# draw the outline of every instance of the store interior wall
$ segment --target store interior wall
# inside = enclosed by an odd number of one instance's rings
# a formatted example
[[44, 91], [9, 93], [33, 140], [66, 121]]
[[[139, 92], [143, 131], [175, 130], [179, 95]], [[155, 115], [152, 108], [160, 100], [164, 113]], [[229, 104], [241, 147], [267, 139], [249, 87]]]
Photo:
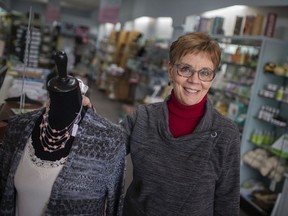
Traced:
[[[230, 12], [221, 13], [221, 16], [227, 17], [224, 22], [225, 35], [230, 35], [234, 26], [236, 15], [243, 15], [255, 13], [261, 13], [265, 15], [269, 12], [275, 12], [278, 14], [277, 23], [277, 27], [275, 37], [282, 39], [288, 39], [288, 20], [287, 16], [288, 2], [284, 0], [276, 0], [272, 3], [268, 0], [259, 1], [255, 0], [250, 1], [246, 0], [239, 2], [239, 0], [228, 0], [216, 1], [202, 0], [200, 5], [199, 1], [181, 0], [181, 4], [176, 1], [157, 0], [159, 1], [149, 0], [144, 1], [138, 0], [122, 0], [122, 6], [120, 10], [119, 18], [120, 28], [130, 30], [141, 31], [146, 39], [153, 37], [161, 39], [167, 39], [172, 41], [185, 32], [185, 22], [187, 21], [186, 17], [196, 15], [198, 16], [203, 14], [207, 11], [215, 11], [215, 14], [220, 15], [217, 9], [239, 4], [244, 5], [248, 5], [245, 10], [238, 9], [231, 14], [231, 10]], [[107, 36], [115, 27], [99, 27], [101, 26], [98, 22], [98, 10], [87, 12], [73, 9], [61, 8], [60, 12], [61, 22], [72, 23], [76, 25], [87, 25], [91, 30], [93, 37], [101, 39]], [[44, 14], [46, 9], [46, 4], [33, 2], [33, 1], [10, 0], [11, 9], [23, 12], [28, 11], [31, 6], [35, 12]], [[172, 19], [172, 23], [158, 25], [154, 19], [162, 17]], [[141, 23], [138, 18], [143, 16], [153, 18], [147, 23]]]
[[[193, 6], [194, 2], [189, 2], [190, 6], [184, 7], [185, 3], [177, 6], [170, 2], [165, 3], [165, 9], [156, 5], [152, 7], [151, 6], [147, 12], [143, 12], [146, 10], [145, 6], [149, 5], [149, 3], [143, 4], [143, 2], [135, 3], [134, 12], [138, 14], [135, 19], [124, 22], [123, 27], [124, 30], [137, 30], [143, 33], [147, 39], [152, 36], [159, 39], [169, 39], [172, 41], [179, 37], [183, 33], [191, 31], [191, 29], [187, 29], [190, 24], [187, 18], [201, 15], [209, 17], [214, 16], [221, 16], [225, 18], [224, 25], [225, 35], [232, 35], [234, 26], [235, 24], [236, 16], [242, 16], [260, 14], [266, 16], [267, 14], [272, 12], [278, 14], [274, 38], [288, 40], [288, 16], [287, 18], [288, 3], [275, 2], [274, 6], [266, 6], [264, 1], [262, 5], [258, 2], [259, 6], [243, 6], [245, 5], [222, 7], [225, 4], [221, 5], [221, 9], [212, 9], [220, 6], [208, 3], [204, 4], [206, 0], [202, 3], [201, 9], [197, 10], [197, 7], [200, 8], [199, 6]], [[159, 30], [159, 24], [157, 27], [154, 20], [161, 17], [172, 18], [172, 24], [168, 23], [162, 24]], [[167, 33], [164, 29], [169, 31], [172, 27], [172, 32]], [[237, 0], [233, 2], [237, 5]], [[109, 35], [109, 30], [105, 32]], [[175, 8], [179, 8], [179, 10], [175, 10]], [[208, 7], [204, 5], [209, 5]]]
[[[277, 15], [277, 24], [276, 26], [274, 38], [283, 39], [287, 39], [288, 41], [288, 15], [287, 10], [288, 12], [288, 6], [268, 7], [263, 6], [259, 7], [253, 7], [241, 5], [242, 6], [238, 5], [237, 6], [233, 6], [214, 10], [205, 12], [200, 15], [206, 17], [212, 18], [210, 17], [220, 16], [224, 17], [223, 29], [225, 29], [225, 33], [224, 34], [229, 36], [233, 35], [234, 26], [235, 24], [236, 16], [243, 16], [259, 14], [263, 15], [264, 17], [263, 23], [266, 23], [266, 18], [269, 12], [270, 13], [276, 13]], [[263, 25], [262, 33], [264, 30], [265, 25]]]
[[[185, 23], [185, 17], [193, 15], [200, 15], [205, 12], [218, 9], [240, 4], [249, 6], [253, 10], [257, 10], [256, 8], [261, 7], [261, 12], [271, 12], [270, 9], [271, 8], [278, 13], [281, 13], [281, 17], [279, 16], [277, 23], [281, 22], [286, 23], [285, 28], [281, 27], [280, 35], [274, 35], [277, 37], [282, 39], [288, 38], [287, 34], [287, 30], [283, 31], [287, 27], [287, 22], [286, 18], [282, 18], [283, 16], [287, 17], [287, 12], [285, 13], [283, 12], [288, 10], [288, 4], [287, 0], [276, 0], [272, 2], [269, 0], [264, 0], [260, 1], [254, 0], [226, 0], [218, 1], [202, 0], [200, 4], [199, 1], [184, 0], [178, 1], [172, 1], [160, 0], [156, 1], [152, 0], [146, 0], [145, 2], [140, 0], [134, 0], [133, 19], [143, 16], [154, 17], [171, 17], [173, 20], [173, 24], [174, 31], [171, 40], [174, 40], [183, 33], [183, 26]], [[233, 28], [235, 20], [230, 17], [229, 20], [233, 21]], [[241, 15], [242, 11], [239, 11], [239, 15]], [[231, 29], [231, 22], [226, 25], [230, 25]], [[233, 15], [235, 16], [235, 12]]]
[[[123, 22], [134, 19], [133, 17], [133, 13], [135, 5], [135, 0], [122, 0], [122, 6], [120, 10], [119, 18], [119, 22], [121, 23], [125, 23]], [[98, 18], [99, 17], [96, 17], [96, 21]], [[98, 13], [97, 14], [98, 16]]]
[[[87, 12], [85, 11], [66, 8], [60, 8], [60, 20], [58, 21], [72, 23], [76, 25], [85, 25], [93, 28], [98, 26], [96, 22], [93, 18], [95, 15], [96, 17], [95, 12]], [[47, 6], [46, 4], [30, 1], [12, 0], [11, 3], [11, 10], [13, 10], [21, 12], [28, 12], [31, 6], [33, 12], [45, 15], [46, 10]]]
[[[181, 3], [177, 1], [157, 0], [148, 0], [144, 1], [140, 0], [122, 0], [122, 5], [119, 16], [119, 22], [123, 23], [137, 18], [142, 16], [157, 17], [172, 17], [173, 21], [173, 26], [182, 26], [186, 16], [194, 14], [200, 14], [204, 12], [221, 8], [240, 4], [243, 5], [259, 7], [259, 6], [264, 7], [265, 6], [270, 8], [274, 6], [288, 6], [287, 0], [277, 0], [273, 1], [273, 3], [269, 0], [241, 0], [243, 1], [235, 0], [224, 0], [218, 1], [202, 0], [200, 4], [199, 1], [192, 0], [181, 0]], [[71, 16], [78, 18], [81, 20], [85, 19], [85, 23], [95, 25], [99, 25], [98, 20], [98, 10], [89, 12], [78, 10], [74, 10], [65, 8], [61, 8], [61, 16], [63, 16], [62, 21], [70, 20]], [[28, 0], [25, 1], [21, 0], [7, 0], [3, 2], [8, 1], [7, 5], [10, 5], [12, 9], [18, 10], [22, 12], [25, 11], [29, 11], [29, 7], [32, 6], [34, 10], [44, 14], [46, 8], [46, 4], [33, 2]]]
[[194, 14], [200, 14], [206, 11], [213, 10], [225, 7], [242, 4], [240, 5], [257, 6], [270, 6], [268, 7], [277, 6], [288, 6], [288, 0], [276, 0], [272, 2], [269, 0], [240, 0], [242, 1], [236, 0], [223, 0], [219, 1], [219, 0], [214, 1], [208, 0], [201, 0], [201, 2], [193, 0], [170, 1], [164, 0], [148, 0], [144, 1], [140, 0], [135, 0], [135, 5], [133, 13], [134, 19], [140, 16], [161, 17], [173, 17], [173, 26], [181, 26], [186, 16]]
[[11, 7], [11, 0], [0, 0], [0, 7], [7, 9]]

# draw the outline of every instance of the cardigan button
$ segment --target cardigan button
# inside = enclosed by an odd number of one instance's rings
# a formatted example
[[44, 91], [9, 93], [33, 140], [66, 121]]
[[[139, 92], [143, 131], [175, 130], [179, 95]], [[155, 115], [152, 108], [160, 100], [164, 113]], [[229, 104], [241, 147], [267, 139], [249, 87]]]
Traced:
[[217, 137], [217, 132], [213, 132], [211, 135], [212, 139], [213, 138]]

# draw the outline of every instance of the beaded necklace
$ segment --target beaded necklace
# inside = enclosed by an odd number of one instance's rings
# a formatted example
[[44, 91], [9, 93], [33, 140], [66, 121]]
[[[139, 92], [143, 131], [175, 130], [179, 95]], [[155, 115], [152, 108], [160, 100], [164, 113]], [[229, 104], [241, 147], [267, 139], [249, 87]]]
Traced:
[[53, 129], [49, 124], [49, 119], [48, 121], [49, 113], [49, 109], [50, 111], [49, 104], [46, 107], [40, 126], [40, 141], [44, 151], [52, 153], [61, 149], [64, 149], [67, 142], [71, 137], [76, 135], [78, 128], [78, 123], [80, 122], [81, 118], [82, 104], [80, 108], [80, 109], [75, 118], [70, 124], [63, 129], [59, 130]]

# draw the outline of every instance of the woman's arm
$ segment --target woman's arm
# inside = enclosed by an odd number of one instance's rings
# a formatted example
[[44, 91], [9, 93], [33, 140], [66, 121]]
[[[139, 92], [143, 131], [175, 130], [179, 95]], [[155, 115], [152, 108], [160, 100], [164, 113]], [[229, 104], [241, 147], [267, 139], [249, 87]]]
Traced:
[[123, 127], [125, 135], [126, 135], [126, 154], [127, 156], [130, 152], [130, 144], [131, 136], [133, 132], [133, 128], [135, 124], [136, 118], [136, 111], [126, 115], [122, 121], [120, 123], [121, 126]]

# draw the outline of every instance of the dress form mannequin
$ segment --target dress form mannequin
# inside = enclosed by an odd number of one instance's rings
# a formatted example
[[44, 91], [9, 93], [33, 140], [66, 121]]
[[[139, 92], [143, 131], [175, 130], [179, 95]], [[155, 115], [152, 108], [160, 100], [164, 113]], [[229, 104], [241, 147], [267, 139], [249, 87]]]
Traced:
[[[25, 113], [21, 115], [17, 115], [10, 119], [5, 133], [3, 142], [0, 146], [0, 215], [64, 215], [109, 216], [122, 215], [122, 210], [124, 194], [124, 175], [126, 163], [126, 145], [127, 136], [122, 127], [111, 122], [89, 108], [86, 110], [82, 109], [82, 96], [88, 88], [81, 81], [67, 75], [66, 66], [67, 59], [64, 53], [58, 52], [55, 58], [59, 76], [51, 79], [47, 86], [50, 98], [50, 102], [46, 109], [40, 109]], [[73, 138], [73, 127], [78, 129]]]
[[[67, 57], [65, 53], [61, 51], [57, 51], [54, 57], [58, 73], [58, 75], [50, 80], [47, 85], [47, 89], [49, 93], [50, 102], [49, 106], [48, 117], [48, 121], [51, 128], [58, 130], [62, 130], [66, 127], [76, 118], [79, 111], [81, 111], [80, 115], [84, 116], [84, 110], [80, 108], [82, 108], [82, 97], [80, 88], [79, 83], [77, 79], [71, 76], [67, 75]], [[41, 143], [40, 139], [40, 125], [43, 119], [43, 114], [37, 121], [35, 125], [34, 129], [32, 133], [32, 144], [35, 150], [35, 155], [39, 158], [43, 160], [55, 161], [67, 156], [68, 155], [74, 138], [71, 136], [66, 143], [64, 148], [53, 152], [45, 151]]]

